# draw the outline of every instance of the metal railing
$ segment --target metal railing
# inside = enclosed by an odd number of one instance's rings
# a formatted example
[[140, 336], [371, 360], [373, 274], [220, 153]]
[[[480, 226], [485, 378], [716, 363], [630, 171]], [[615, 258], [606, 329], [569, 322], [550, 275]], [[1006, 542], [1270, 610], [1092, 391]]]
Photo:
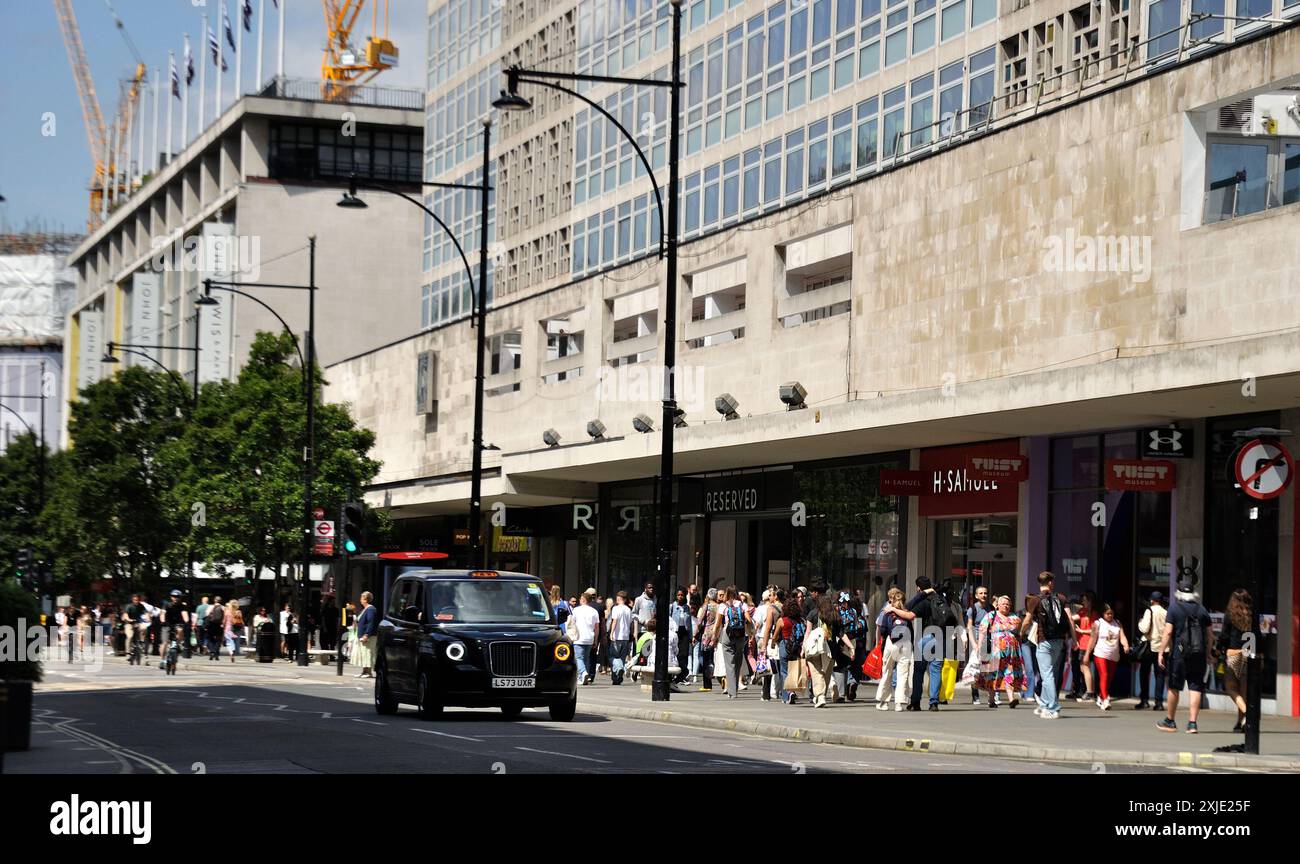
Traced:
[[[1083, 56], [1079, 64], [1056, 74], [1039, 78], [1031, 84], [915, 128], [898, 130], [892, 142], [885, 142], [885, 152], [875, 170], [892, 165], [978, 137], [1021, 118], [1035, 116], [1041, 109], [1079, 100], [1104, 85], [1123, 85], [1130, 76], [1182, 61], [1191, 53], [1205, 45], [1227, 45], [1226, 30], [1195, 37], [1192, 29], [1213, 20], [1253, 23], [1278, 26], [1292, 24], [1294, 20], [1265, 17], [1255, 18], [1193, 13], [1184, 24], [1140, 41], [1135, 40], [1118, 50], [1105, 55]], [[1179, 34], [1177, 46], [1142, 58], [1143, 49], [1175, 34]], [[1066, 86], [1059, 86], [1068, 79], [1075, 79]]]
[[342, 102], [352, 105], [422, 111], [425, 107], [425, 92], [418, 89], [392, 87], [370, 84], [351, 86], [346, 89], [344, 99], [327, 98], [324, 83], [318, 79], [306, 79], [275, 76], [256, 95], [264, 97], [317, 102]]

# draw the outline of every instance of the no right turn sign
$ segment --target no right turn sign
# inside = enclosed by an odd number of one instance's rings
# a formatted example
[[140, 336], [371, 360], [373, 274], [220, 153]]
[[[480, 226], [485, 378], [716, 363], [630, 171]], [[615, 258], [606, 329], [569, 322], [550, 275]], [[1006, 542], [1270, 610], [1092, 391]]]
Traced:
[[1243, 445], [1238, 453], [1235, 464], [1235, 478], [1238, 485], [1248, 496], [1261, 500], [1271, 499], [1280, 495], [1290, 483], [1294, 472], [1294, 465], [1291, 455], [1280, 442], [1254, 439]]

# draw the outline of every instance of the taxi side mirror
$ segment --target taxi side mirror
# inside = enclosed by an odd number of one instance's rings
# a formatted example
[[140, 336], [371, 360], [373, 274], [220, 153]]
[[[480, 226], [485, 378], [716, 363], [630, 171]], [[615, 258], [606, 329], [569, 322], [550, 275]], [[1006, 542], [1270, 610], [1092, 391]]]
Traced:
[[421, 622], [421, 612], [418, 606], [408, 606], [403, 611], [401, 616], [403, 621], [408, 623], [417, 624]]

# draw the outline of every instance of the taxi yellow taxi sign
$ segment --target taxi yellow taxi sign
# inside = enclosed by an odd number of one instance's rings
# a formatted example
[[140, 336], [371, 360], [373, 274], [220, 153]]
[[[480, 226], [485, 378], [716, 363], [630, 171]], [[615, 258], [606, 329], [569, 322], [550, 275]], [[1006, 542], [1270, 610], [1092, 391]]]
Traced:
[[498, 578], [499, 574], [498, 571], [486, 570], [478, 570], [469, 572], [470, 578]]

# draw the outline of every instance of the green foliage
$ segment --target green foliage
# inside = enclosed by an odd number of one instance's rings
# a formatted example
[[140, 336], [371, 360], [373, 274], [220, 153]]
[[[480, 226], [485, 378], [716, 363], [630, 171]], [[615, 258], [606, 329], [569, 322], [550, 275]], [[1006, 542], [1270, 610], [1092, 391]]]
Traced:
[[41, 456], [39, 442], [32, 434], [26, 433], [12, 440], [0, 457], [0, 567], [4, 568], [2, 575], [11, 575], [20, 549], [32, 549], [34, 558], [42, 558], [41, 533], [39, 529], [40, 507], [40, 468]]
[[[301, 372], [287, 364], [298, 355], [288, 334], [259, 333], [236, 381], [206, 387], [191, 425], [164, 457], [179, 479], [169, 498], [173, 509], [186, 515], [189, 530], [186, 538], [203, 560], [275, 565], [301, 557], [304, 540], [304, 462], [306, 413]], [[356, 426], [345, 406], [317, 403], [315, 415], [315, 474], [312, 501], [329, 512], [353, 495], [378, 472], [379, 463], [366, 456], [374, 444], [374, 433]]]
[[[25, 637], [21, 646], [16, 641], [22, 634], [18, 626], [21, 619], [27, 632], [39, 626], [40, 618], [39, 606], [36, 597], [12, 578], [0, 578], [0, 628], [7, 628], [0, 632], [12, 634], [15, 641], [0, 656], [18, 656], [20, 652], [25, 652], [28, 645]], [[0, 659], [0, 680], [40, 682], [42, 676], [41, 664], [33, 660]]]
[[68, 429], [73, 446], [54, 467], [45, 523], [54, 554], [54, 574], [61, 580], [86, 580], [108, 575], [148, 591], [160, 575], [162, 556], [181, 534], [182, 526], [167, 497], [174, 482], [174, 471], [159, 457], [166, 447], [184, 432], [189, 408], [186, 395], [170, 375], [133, 366], [85, 388], [71, 408]]

